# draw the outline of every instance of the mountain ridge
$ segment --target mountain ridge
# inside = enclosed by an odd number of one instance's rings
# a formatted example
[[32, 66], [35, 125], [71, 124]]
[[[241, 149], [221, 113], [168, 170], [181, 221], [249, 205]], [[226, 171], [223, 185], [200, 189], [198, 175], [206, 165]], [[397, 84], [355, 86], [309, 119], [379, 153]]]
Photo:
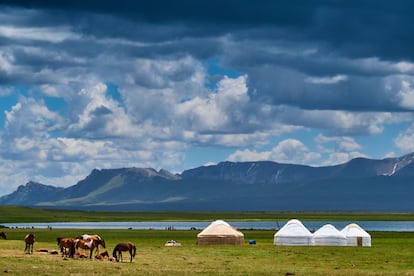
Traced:
[[400, 157], [380, 159], [356, 158], [340, 165], [315, 167], [304, 165], [280, 163], [270, 161], [240, 162], [223, 161], [215, 165], [203, 166], [184, 171], [180, 174], [174, 174], [162, 169], [158, 171], [152, 168], [139, 168], [95, 169], [86, 177], [74, 185], [64, 188], [32, 182], [19, 186], [15, 192], [0, 198], [0, 205], [15, 205], [94, 210], [146, 210], [150, 211], [165, 210], [309, 210], [347, 210], [378, 211], [382, 210], [403, 211], [414, 211], [414, 206], [410, 199], [414, 193], [414, 152]]

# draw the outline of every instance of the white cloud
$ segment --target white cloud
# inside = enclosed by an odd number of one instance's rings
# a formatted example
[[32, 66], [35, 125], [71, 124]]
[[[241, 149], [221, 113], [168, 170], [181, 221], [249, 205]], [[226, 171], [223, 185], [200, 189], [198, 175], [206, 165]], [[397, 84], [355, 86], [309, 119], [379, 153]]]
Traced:
[[400, 106], [405, 108], [414, 109], [414, 90], [412, 87], [412, 83], [406, 80], [402, 80], [401, 85], [401, 89], [398, 93], [397, 96], [399, 98], [399, 102]]
[[330, 137], [322, 135], [318, 135], [315, 140], [318, 146], [318, 150], [322, 153], [327, 157], [323, 163], [323, 165], [335, 165], [347, 162], [352, 159], [358, 157], [368, 157], [359, 151], [362, 150], [362, 146], [356, 142], [354, 138], [350, 137]]
[[233, 78], [225, 77], [217, 84], [217, 93], [211, 93], [204, 97], [198, 96], [194, 98], [177, 105], [176, 112], [180, 120], [189, 122], [189, 127], [197, 129], [200, 131], [217, 132], [224, 132], [234, 124], [240, 123], [245, 119], [243, 110], [249, 101], [247, 86], [246, 84], [247, 76], [239, 76], [241, 77]]
[[45, 84], [40, 86], [40, 89], [45, 95], [58, 98], [60, 95], [60, 94], [56, 86]]
[[278, 143], [272, 150], [268, 151], [259, 152], [252, 150], [244, 149], [246, 150], [238, 150], [227, 158], [227, 160], [236, 162], [249, 161], [272, 161], [281, 163], [302, 164], [308, 164], [314, 162], [322, 156], [318, 153], [312, 152], [300, 141], [295, 139], [287, 139]]
[[345, 81], [349, 78], [345, 75], [334, 75], [336, 76], [318, 77], [306, 77], [304, 81], [308, 83], [317, 84], [335, 84], [339, 82]]
[[349, 135], [349, 136], [357, 134], [364, 135], [371, 135], [381, 133], [385, 124], [388, 123], [406, 119], [390, 112], [355, 112], [336, 110], [305, 110], [289, 107], [285, 107], [278, 112], [280, 112], [279, 117], [282, 122], [288, 122], [311, 128], [327, 129], [331, 134], [340, 135]]
[[1, 192], [0, 196], [12, 193], [16, 190], [18, 186], [28, 182], [28, 171], [21, 167], [15, 164], [17, 162], [10, 162], [10, 160], [2, 160], [0, 157], [0, 162], [3, 164], [0, 166], [1, 184], [0, 182], [1, 188]]
[[229, 147], [244, 147], [253, 144], [256, 146], [264, 145], [267, 144], [269, 139], [271, 135], [266, 132], [253, 132], [255, 133], [225, 134], [216, 133], [212, 134], [200, 134], [193, 139], [187, 141], [197, 144], [199, 143], [207, 145], [213, 145]]
[[64, 119], [59, 114], [48, 109], [48, 108], [43, 101], [38, 101], [33, 98], [20, 97], [19, 102], [13, 106], [11, 111], [5, 111], [6, 122], [5, 123], [5, 131], [8, 136], [13, 137], [35, 136], [38, 137], [42, 136], [45, 137], [49, 136], [51, 132], [61, 129], [64, 123]]
[[335, 165], [345, 163], [349, 161], [354, 158], [359, 157], [363, 157], [365, 156], [357, 153], [339, 152], [330, 152], [327, 159], [323, 162], [323, 165], [329, 166], [330, 165]]
[[389, 152], [385, 154], [382, 158], [394, 158], [398, 156], [394, 153], [396, 152]]
[[6, 51], [2, 51], [0, 48], [0, 72], [2, 71], [6, 73], [7, 74], [11, 73], [13, 65], [14, 60], [14, 56], [10, 52]]
[[[75, 102], [84, 102], [83, 110], [78, 109], [80, 113], [77, 117], [77, 120], [71, 123], [68, 127], [69, 132], [74, 136], [83, 136], [91, 138], [106, 137], [126, 137], [139, 136], [141, 132], [140, 129], [133, 125], [125, 111], [119, 104], [118, 102], [106, 96], [107, 86], [101, 82], [81, 90], [78, 95], [82, 100], [79, 99]], [[72, 105], [75, 103], [71, 103], [68, 105]]]
[[32, 40], [45, 41], [54, 43], [58, 43], [70, 39], [79, 39], [80, 36], [70, 31], [69, 27], [18, 27], [14, 26], [0, 25], [0, 37], [3, 37], [11, 39], [19, 39]]
[[309, 149], [300, 141], [296, 139], [288, 139], [279, 143], [276, 147], [272, 149], [270, 158], [279, 162], [290, 163], [304, 164], [308, 164], [313, 162], [319, 158], [320, 158], [320, 154], [313, 152], [309, 151]]
[[8, 96], [12, 94], [14, 90], [12, 87], [6, 86], [4, 87], [0, 86], [0, 97], [4, 97]]
[[394, 144], [400, 149], [402, 153], [406, 154], [407, 153], [414, 152], [414, 124], [413, 124], [403, 131], [402, 130], [394, 140]]
[[409, 73], [414, 71], [414, 64], [410, 62], [405, 61], [401, 61], [394, 64], [395, 68], [402, 73]]
[[316, 143], [320, 145], [333, 144], [335, 148], [339, 151], [350, 152], [350, 151], [354, 151], [362, 149], [362, 146], [356, 142], [354, 138], [350, 137], [330, 137], [319, 134], [315, 139]]
[[238, 150], [229, 156], [227, 158], [228, 161], [237, 162], [259, 161], [269, 161], [270, 159], [271, 151], [258, 152], [253, 150], [246, 149], [244, 150]]
[[124, 104], [128, 114], [135, 123], [151, 125], [158, 128], [170, 128], [169, 133], [176, 133], [176, 129], [185, 128], [185, 122], [188, 117], [178, 119], [176, 109], [178, 105], [189, 100], [195, 100], [206, 97], [209, 92], [204, 86], [205, 80], [205, 74], [204, 69], [199, 62], [190, 57], [186, 56], [175, 60], [153, 60], [143, 59], [133, 60], [132, 64], [124, 66], [131, 66], [128, 76], [121, 80], [119, 84]]

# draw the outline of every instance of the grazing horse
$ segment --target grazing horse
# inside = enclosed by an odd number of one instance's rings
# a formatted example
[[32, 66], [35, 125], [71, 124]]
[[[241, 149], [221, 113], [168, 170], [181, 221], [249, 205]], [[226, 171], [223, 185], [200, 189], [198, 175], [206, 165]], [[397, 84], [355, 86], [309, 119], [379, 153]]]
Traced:
[[130, 257], [130, 262], [132, 262], [132, 258], [135, 257], [136, 251], [136, 247], [133, 243], [129, 242], [121, 242], [116, 245], [113, 251], [113, 256], [116, 260], [118, 263], [121, 259], [121, 263], [123, 261], [122, 258], [122, 251], [129, 251]]
[[5, 233], [1, 231], [0, 233], [0, 237], [4, 238], [2, 239], [7, 239], [6, 234]]
[[69, 257], [73, 258], [75, 253], [75, 242], [73, 238], [69, 238], [59, 237], [57, 239], [57, 243], [59, 247], [63, 257]]
[[77, 237], [76, 239], [85, 240], [91, 240], [89, 239], [100, 241], [100, 242], [96, 248], [96, 254], [100, 253], [99, 252], [99, 245], [102, 245], [104, 249], [105, 247], [106, 249], [105, 241], [99, 235], [95, 234], [92, 235], [88, 234], [84, 234], [82, 235]]
[[26, 245], [25, 247], [25, 251], [28, 255], [29, 254], [33, 253], [33, 246], [35, 241], [35, 237], [33, 233], [30, 233], [26, 235], [24, 239]]
[[92, 258], [92, 254], [94, 249], [101, 245], [105, 248], [105, 244], [104, 240], [98, 240], [90, 239], [86, 240], [80, 239], [75, 239], [75, 247], [77, 251], [79, 247], [86, 250], [90, 250], [89, 258]]

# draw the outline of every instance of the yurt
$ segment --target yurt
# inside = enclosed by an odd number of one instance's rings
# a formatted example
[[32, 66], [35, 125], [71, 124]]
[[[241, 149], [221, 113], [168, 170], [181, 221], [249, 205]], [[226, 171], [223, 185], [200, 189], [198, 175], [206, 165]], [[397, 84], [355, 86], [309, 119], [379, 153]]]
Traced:
[[371, 245], [371, 238], [370, 234], [369, 234], [358, 225], [354, 223], [348, 225], [341, 230], [341, 233], [345, 235], [347, 241], [347, 245], [350, 246], [366, 246], [370, 247]]
[[313, 244], [316, 246], [345, 246], [347, 245], [347, 241], [345, 235], [338, 230], [332, 225], [330, 224], [326, 224], [313, 233]]
[[231, 226], [226, 222], [222, 220], [217, 220], [213, 222], [197, 235], [197, 244], [200, 245], [244, 245], [244, 234], [237, 230]]
[[305, 246], [312, 245], [312, 235], [308, 229], [297, 219], [292, 219], [285, 224], [280, 230], [275, 233], [274, 238], [274, 245], [291, 246]]

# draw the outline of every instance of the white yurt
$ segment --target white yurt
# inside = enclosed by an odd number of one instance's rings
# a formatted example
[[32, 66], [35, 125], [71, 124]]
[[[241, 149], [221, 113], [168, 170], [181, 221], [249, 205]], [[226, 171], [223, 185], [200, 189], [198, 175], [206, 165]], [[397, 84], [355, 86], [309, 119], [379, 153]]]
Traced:
[[330, 224], [326, 224], [313, 233], [313, 244], [316, 246], [345, 246], [347, 245], [347, 241], [345, 235], [342, 233], [332, 225]]
[[350, 246], [366, 246], [370, 247], [371, 245], [371, 236], [363, 229], [358, 225], [354, 223], [348, 225], [341, 230], [341, 233], [345, 235], [347, 241], [347, 245]]
[[197, 235], [197, 245], [223, 245], [227, 244], [232, 245], [244, 245], [244, 234], [237, 230], [231, 226], [226, 222], [222, 220], [217, 220], [213, 222]]
[[296, 219], [292, 219], [285, 224], [280, 230], [275, 233], [274, 238], [274, 245], [291, 246], [307, 246], [312, 245], [312, 234], [300, 221]]

